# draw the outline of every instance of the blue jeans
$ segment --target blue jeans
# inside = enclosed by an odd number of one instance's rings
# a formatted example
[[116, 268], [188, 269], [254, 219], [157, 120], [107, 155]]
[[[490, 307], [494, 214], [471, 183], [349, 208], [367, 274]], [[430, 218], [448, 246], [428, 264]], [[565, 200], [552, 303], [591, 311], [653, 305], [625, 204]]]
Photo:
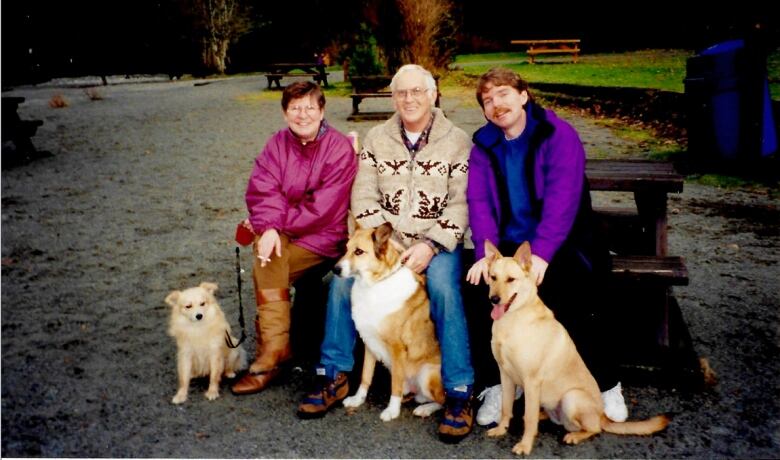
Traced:
[[[468, 333], [460, 287], [462, 276], [462, 246], [458, 246], [453, 252], [442, 251], [433, 257], [426, 271], [428, 295], [430, 299], [431, 317], [434, 323], [442, 354], [442, 378], [445, 391], [451, 392], [458, 386], [473, 385], [474, 379]], [[354, 347], [357, 334], [351, 315], [351, 291], [354, 279], [334, 276], [331, 282], [327, 307], [324, 336], [321, 351], [320, 369], [324, 369], [326, 374], [333, 379], [338, 372], [350, 372], [354, 365]]]

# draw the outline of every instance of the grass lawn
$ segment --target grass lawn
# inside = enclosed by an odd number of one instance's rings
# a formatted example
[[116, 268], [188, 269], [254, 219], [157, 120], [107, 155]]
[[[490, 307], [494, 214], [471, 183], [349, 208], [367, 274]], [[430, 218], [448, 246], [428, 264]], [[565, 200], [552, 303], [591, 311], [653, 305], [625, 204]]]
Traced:
[[[616, 53], [581, 54], [578, 63], [572, 63], [569, 56], [540, 57], [535, 64], [529, 64], [525, 52], [508, 52], [461, 55], [457, 56], [452, 68], [459, 70], [466, 76], [477, 76], [497, 65], [505, 66], [516, 71], [531, 83], [562, 83], [592, 86], [610, 86], [644, 88], [649, 88], [683, 93], [687, 59], [695, 54], [691, 51], [675, 49], [665, 50], [656, 49]], [[768, 56], [767, 70], [772, 98], [780, 101], [780, 48]]]

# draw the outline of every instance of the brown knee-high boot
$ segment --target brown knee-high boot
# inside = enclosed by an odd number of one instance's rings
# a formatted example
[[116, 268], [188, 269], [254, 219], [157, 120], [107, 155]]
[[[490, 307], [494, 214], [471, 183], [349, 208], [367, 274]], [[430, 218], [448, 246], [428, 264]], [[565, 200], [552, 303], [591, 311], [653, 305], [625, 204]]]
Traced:
[[256, 357], [249, 370], [240, 380], [233, 385], [232, 390], [234, 394], [249, 394], [258, 392], [264, 389], [279, 373], [279, 364], [291, 358], [291, 349], [289, 340], [290, 318], [290, 312], [289, 289], [256, 289], [257, 309], [257, 319], [255, 319], [257, 347]]

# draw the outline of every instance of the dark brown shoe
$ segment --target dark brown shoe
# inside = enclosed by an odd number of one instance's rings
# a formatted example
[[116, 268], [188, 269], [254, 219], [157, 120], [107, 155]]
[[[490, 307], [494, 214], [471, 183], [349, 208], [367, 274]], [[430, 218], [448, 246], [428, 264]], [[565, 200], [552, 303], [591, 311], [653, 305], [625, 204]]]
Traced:
[[473, 425], [473, 404], [472, 397], [469, 395], [466, 399], [448, 396], [445, 402], [445, 411], [438, 429], [439, 439], [446, 443], [458, 443], [463, 439], [472, 431]]
[[313, 391], [307, 394], [299, 406], [297, 414], [300, 418], [305, 419], [319, 418], [324, 416], [335, 403], [344, 399], [350, 391], [346, 374], [339, 372], [335, 379], [323, 378], [319, 380]]
[[256, 373], [247, 372], [242, 378], [231, 387], [232, 393], [238, 395], [252, 394], [260, 392], [268, 386], [274, 378], [276, 378], [281, 371], [278, 367], [268, 371]]

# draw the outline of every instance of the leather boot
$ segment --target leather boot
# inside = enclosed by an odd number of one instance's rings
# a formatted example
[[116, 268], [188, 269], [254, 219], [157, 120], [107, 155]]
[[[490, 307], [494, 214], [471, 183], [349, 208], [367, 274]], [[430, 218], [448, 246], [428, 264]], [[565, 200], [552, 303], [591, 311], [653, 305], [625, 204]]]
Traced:
[[256, 290], [257, 308], [256, 330], [257, 350], [256, 358], [245, 375], [230, 388], [234, 394], [252, 394], [263, 390], [280, 372], [279, 365], [292, 357], [289, 339], [290, 319], [290, 312], [289, 289], [262, 289]]

